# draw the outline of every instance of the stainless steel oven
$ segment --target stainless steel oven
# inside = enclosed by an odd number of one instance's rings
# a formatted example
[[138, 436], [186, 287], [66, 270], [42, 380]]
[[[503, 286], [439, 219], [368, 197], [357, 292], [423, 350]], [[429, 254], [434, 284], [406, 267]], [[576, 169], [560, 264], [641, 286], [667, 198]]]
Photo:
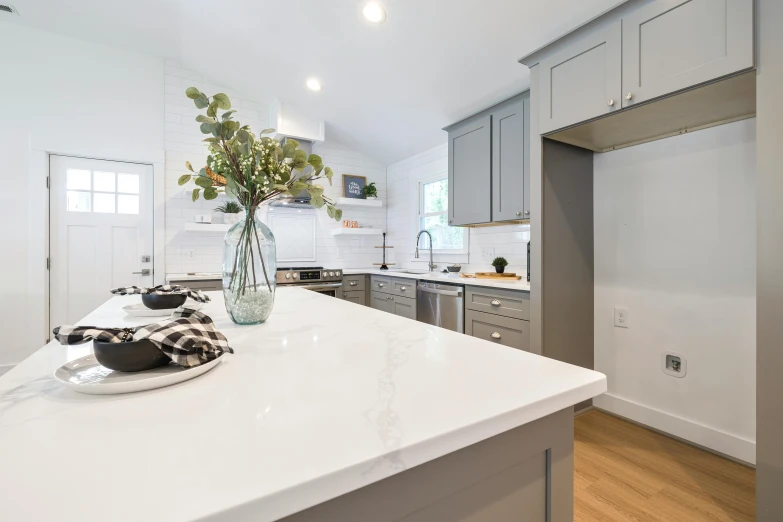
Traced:
[[333, 297], [337, 297], [339, 289], [342, 287], [342, 271], [334, 269], [325, 269], [322, 267], [285, 267], [277, 269], [276, 282], [280, 287], [289, 286], [293, 286], [316, 292]]

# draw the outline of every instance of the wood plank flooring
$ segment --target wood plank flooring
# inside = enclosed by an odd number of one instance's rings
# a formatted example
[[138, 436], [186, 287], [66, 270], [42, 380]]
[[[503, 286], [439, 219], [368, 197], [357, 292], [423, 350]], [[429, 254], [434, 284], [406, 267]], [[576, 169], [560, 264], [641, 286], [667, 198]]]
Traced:
[[755, 470], [601, 412], [594, 410], [575, 418], [575, 522], [648, 522], [698, 522], [703, 521], [738, 522], [755, 521]]

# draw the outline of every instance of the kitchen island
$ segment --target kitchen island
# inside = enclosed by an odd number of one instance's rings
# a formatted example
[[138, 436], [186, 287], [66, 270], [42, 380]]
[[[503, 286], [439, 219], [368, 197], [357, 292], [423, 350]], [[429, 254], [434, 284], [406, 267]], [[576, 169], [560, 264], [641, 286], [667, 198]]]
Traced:
[[[275, 308], [266, 324], [240, 327], [229, 321], [218, 291], [203, 309], [227, 337], [236, 352], [203, 376], [174, 386], [146, 392], [111, 396], [82, 395], [59, 385], [51, 375], [60, 365], [90, 352], [90, 344], [68, 348], [51, 342], [0, 378], [0, 506], [5, 520], [154, 521], [222, 520], [229, 521], [384, 521], [573, 520], [573, 405], [605, 392], [607, 382], [602, 374], [295, 288], [279, 288]], [[100, 326], [136, 326], [146, 321], [122, 315], [122, 306], [140, 301], [139, 296], [113, 297], [79, 323]]]

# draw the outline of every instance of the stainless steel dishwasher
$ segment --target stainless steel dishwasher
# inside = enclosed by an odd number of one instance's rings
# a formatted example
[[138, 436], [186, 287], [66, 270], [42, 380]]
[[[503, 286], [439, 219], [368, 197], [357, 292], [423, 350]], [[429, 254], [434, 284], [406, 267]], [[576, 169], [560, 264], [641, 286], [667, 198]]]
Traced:
[[440, 283], [420, 281], [417, 287], [417, 320], [422, 322], [458, 332], [464, 333], [464, 286]]

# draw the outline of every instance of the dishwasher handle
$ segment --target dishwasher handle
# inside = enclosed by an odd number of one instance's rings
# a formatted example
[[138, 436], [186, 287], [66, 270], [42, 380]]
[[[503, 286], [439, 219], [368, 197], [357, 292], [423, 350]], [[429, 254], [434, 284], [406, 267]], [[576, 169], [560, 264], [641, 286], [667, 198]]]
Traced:
[[438, 289], [428, 287], [424, 285], [419, 285], [418, 290], [422, 292], [455, 297], [461, 297], [463, 292], [461, 289], [455, 291]]

